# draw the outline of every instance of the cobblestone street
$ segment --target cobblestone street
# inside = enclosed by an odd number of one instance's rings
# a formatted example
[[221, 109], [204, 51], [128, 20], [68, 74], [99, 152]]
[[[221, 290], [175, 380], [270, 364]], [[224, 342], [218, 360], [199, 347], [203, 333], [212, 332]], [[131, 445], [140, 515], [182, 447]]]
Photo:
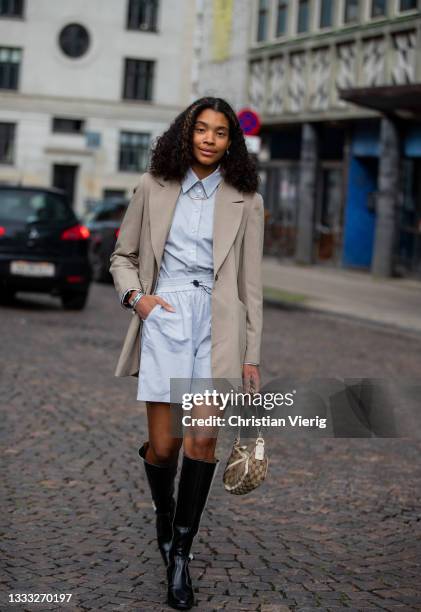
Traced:
[[[94, 285], [85, 312], [64, 311], [53, 298], [21, 294], [13, 305], [1, 308], [1, 385], [2, 495], [1, 532], [2, 584], [0, 610], [77, 610], [136, 611], [169, 610], [165, 603], [165, 572], [155, 544], [154, 519], [149, 492], [137, 450], [146, 435], [145, 404], [135, 401], [137, 378], [114, 378], [114, 369], [131, 314], [121, 309], [113, 285]], [[268, 479], [257, 491], [244, 497], [228, 495], [223, 489], [221, 464], [193, 549], [194, 559], [190, 565], [200, 611], [215, 610], [274, 612], [421, 610], [420, 578], [421, 568], [421, 438], [419, 421], [402, 405], [402, 416], [413, 434], [398, 438], [369, 439], [347, 438], [271, 438], [268, 443], [270, 461]], [[317, 377], [363, 377], [421, 379], [421, 336], [316, 313], [265, 306], [262, 373], [263, 383], [278, 376], [306, 379]], [[9, 604], [10, 593], [72, 593], [69, 604]], [[216, 451], [223, 465], [232, 439], [224, 435]]]

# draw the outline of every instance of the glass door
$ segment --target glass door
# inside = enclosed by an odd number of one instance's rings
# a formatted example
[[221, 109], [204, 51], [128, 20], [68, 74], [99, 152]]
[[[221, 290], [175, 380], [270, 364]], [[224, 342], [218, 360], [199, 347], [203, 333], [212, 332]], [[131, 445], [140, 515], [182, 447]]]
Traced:
[[343, 169], [342, 163], [325, 163], [322, 164], [319, 178], [318, 193], [316, 201], [315, 220], [315, 240], [316, 258], [318, 262], [331, 262], [337, 264], [339, 263], [342, 247], [343, 217], [344, 190]]

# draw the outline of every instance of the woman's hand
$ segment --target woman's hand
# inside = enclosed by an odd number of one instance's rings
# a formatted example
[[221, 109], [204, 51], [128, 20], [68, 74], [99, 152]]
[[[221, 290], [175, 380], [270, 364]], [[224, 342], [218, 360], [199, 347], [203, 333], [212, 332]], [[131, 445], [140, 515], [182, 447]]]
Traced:
[[252, 394], [260, 391], [260, 383], [261, 385], [259, 366], [248, 364], [243, 364], [243, 382], [244, 392]]
[[175, 308], [169, 303], [159, 296], [153, 295], [145, 295], [137, 302], [135, 309], [136, 313], [144, 320], [148, 318], [147, 317], [156, 304], [159, 304], [164, 307], [167, 311], [175, 312]]

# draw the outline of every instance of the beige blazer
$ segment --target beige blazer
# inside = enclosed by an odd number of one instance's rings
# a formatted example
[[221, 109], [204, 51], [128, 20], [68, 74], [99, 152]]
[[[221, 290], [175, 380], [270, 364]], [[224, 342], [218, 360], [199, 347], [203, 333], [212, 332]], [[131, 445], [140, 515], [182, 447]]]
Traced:
[[[260, 363], [263, 300], [261, 267], [263, 251], [264, 223], [264, 209], [262, 196], [258, 193], [248, 194], [241, 193], [222, 179], [217, 189], [215, 198], [213, 240], [214, 284], [212, 293], [211, 346], [212, 378], [242, 379], [242, 366], [244, 362]], [[110, 258], [110, 272], [120, 298], [128, 288], [138, 288], [150, 295], [154, 292], [166, 241], [171, 225], [175, 207], [181, 187], [181, 182], [154, 178], [150, 173], [145, 173], [141, 177], [124, 216], [115, 248]], [[129, 311], [130, 321], [115, 371], [115, 376], [138, 376], [141, 355], [140, 340], [143, 320]]]

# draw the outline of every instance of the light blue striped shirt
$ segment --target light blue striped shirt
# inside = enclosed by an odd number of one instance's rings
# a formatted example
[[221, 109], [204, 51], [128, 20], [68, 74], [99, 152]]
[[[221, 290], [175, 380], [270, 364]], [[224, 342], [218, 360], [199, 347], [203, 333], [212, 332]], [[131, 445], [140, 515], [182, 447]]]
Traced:
[[191, 167], [182, 181], [180, 193], [176, 204], [171, 227], [167, 238], [161, 263], [160, 278], [181, 277], [194, 273], [204, 274], [213, 272], [213, 231], [214, 209], [216, 190], [222, 179], [219, 165], [210, 175], [200, 180]]

